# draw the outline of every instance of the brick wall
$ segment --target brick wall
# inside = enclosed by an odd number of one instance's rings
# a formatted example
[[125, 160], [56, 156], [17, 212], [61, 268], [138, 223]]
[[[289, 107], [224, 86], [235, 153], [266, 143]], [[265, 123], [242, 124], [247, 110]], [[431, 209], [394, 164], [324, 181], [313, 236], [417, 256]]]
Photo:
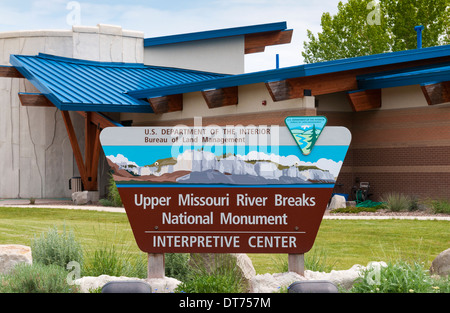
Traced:
[[427, 107], [390, 110], [381, 110], [355, 113], [351, 112], [347, 113], [318, 112], [318, 115], [325, 115], [328, 119], [328, 125], [345, 125], [351, 130], [353, 139], [348, 156], [344, 164], [338, 183], [343, 185], [337, 192], [349, 193], [357, 178], [371, 183], [372, 200], [379, 200], [383, 194], [390, 192], [398, 192], [422, 198], [445, 198], [450, 199], [450, 108], [445, 106]]

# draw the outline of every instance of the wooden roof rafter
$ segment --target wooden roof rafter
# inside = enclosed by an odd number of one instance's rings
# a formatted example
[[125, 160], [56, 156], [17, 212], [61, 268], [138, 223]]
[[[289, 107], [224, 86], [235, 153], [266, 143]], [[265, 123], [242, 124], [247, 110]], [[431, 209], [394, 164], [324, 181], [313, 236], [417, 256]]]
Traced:
[[203, 98], [204, 98], [209, 108], [210, 109], [227, 106], [236, 105], [238, 104], [238, 87], [236, 86], [234, 87], [230, 87], [218, 89], [208, 90], [202, 91]]
[[345, 72], [312, 76], [294, 78], [280, 81], [274, 81], [265, 83], [274, 102], [298, 98], [303, 98], [305, 90], [311, 90], [311, 95], [314, 96], [338, 92], [355, 90], [358, 89], [358, 85], [355, 71], [348, 71], [350, 72]]
[[281, 31], [274, 31], [261, 33], [249, 34], [245, 35], [245, 54], [249, 54], [253, 53], [264, 52], [266, 46], [279, 45], [283, 44], [287, 44], [291, 42], [293, 33], [293, 30], [285, 30]]
[[0, 77], [7, 78], [24, 78], [24, 77], [15, 67], [11, 66], [6, 66], [0, 65]]
[[371, 90], [359, 90], [347, 93], [347, 97], [352, 108], [353, 112], [359, 112], [377, 109], [381, 108], [382, 104], [382, 100], [381, 89], [375, 89]]
[[427, 101], [428, 105], [433, 105], [445, 103], [450, 102], [450, 81], [445, 81], [447, 82], [443, 82], [431, 84], [427, 84], [421, 85], [421, 88], [424, 95]]
[[149, 98], [148, 101], [150, 104], [155, 114], [160, 114], [172, 112], [182, 111], [183, 107], [183, 94], [174, 94], [176, 95], [171, 95], [160, 97]]

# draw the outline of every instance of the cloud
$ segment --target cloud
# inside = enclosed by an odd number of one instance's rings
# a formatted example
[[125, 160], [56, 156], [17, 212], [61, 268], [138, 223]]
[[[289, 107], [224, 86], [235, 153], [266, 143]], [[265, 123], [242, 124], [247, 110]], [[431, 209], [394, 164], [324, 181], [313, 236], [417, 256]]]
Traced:
[[114, 163], [117, 164], [122, 164], [138, 166], [135, 162], [130, 161], [123, 155], [121, 154], [116, 155], [118, 156], [115, 156], [111, 155], [106, 157]]
[[299, 166], [300, 165], [305, 166], [315, 166], [319, 168], [324, 170], [328, 170], [333, 176], [333, 177], [337, 178], [338, 176], [343, 163], [342, 161], [336, 162], [330, 159], [329, 159], [321, 158], [323, 159], [319, 159], [317, 162], [311, 163], [313, 162], [300, 162]]
[[247, 161], [256, 160], [265, 160], [270, 161], [286, 166], [315, 166], [323, 170], [329, 171], [334, 177], [338, 177], [341, 168], [343, 164], [343, 161], [336, 162], [330, 159], [322, 158], [315, 162], [305, 162], [300, 160], [297, 156], [293, 155], [285, 156], [281, 156], [274, 154], [267, 154], [263, 152], [252, 151], [244, 156], [238, 155], [238, 157], [242, 159]]

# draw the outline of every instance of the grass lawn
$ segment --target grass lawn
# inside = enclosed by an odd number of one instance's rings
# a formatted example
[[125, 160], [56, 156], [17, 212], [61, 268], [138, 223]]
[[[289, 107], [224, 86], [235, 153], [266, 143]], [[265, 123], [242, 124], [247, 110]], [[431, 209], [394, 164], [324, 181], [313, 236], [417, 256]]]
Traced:
[[[389, 220], [323, 220], [314, 246], [309, 254], [326, 255], [326, 263], [332, 265], [335, 270], [347, 269], [356, 264], [366, 265], [371, 261], [385, 261], [402, 259], [407, 261], [411, 259], [424, 261], [427, 269], [435, 257], [450, 246], [450, 221]], [[75, 232], [75, 238], [79, 240], [86, 251], [93, 251], [97, 247], [107, 244], [114, 244], [136, 255], [145, 256], [137, 247], [126, 215], [122, 213], [116, 213], [75, 210], [31, 208], [0, 208], [0, 244], [17, 244], [30, 245], [33, 238], [55, 226], [60, 230], [65, 226]], [[249, 254], [257, 273], [277, 272], [277, 264], [282, 259], [287, 259], [287, 255]]]

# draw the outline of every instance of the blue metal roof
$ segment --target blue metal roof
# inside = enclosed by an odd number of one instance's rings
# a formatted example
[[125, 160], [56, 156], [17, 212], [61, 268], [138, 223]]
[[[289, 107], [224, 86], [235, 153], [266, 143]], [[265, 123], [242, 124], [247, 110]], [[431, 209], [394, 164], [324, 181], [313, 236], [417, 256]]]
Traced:
[[61, 110], [93, 111], [100, 112], [132, 112], [153, 113], [147, 99], [156, 97], [252, 84], [284, 80], [292, 78], [305, 77], [380, 66], [431, 59], [443, 60], [440, 64], [417, 67], [412, 67], [395, 71], [381, 71], [375, 74], [357, 76], [359, 89], [374, 89], [434, 82], [449, 81], [450, 63], [442, 63], [450, 58], [450, 45], [442, 46], [366, 56], [290, 67], [237, 75], [229, 75], [163, 67], [147, 66], [142, 64], [97, 62], [58, 57], [44, 54], [32, 56], [11, 55], [11, 64], [41, 92]]
[[130, 90], [159, 88], [220, 78], [226, 75], [220, 74], [172, 68], [149, 66], [133, 63], [119, 63], [88, 61], [54, 56], [45, 54], [40, 54], [36, 56], [11, 55], [10, 62], [24, 77], [31, 81], [36, 88], [61, 110], [70, 110], [108, 112], [136, 112], [153, 113], [149, 103], [130, 96], [125, 93]]
[[287, 22], [278, 22], [276, 23], [272, 23], [248, 26], [231, 28], [199, 32], [175, 35], [166, 36], [149, 38], [144, 39], [144, 47], [185, 42], [208, 39], [220, 38], [243, 35], [253, 34], [274, 31], [281, 31], [287, 29]]
[[378, 73], [374, 74], [362, 75], [357, 77], [358, 85], [359, 89], [375, 89], [395, 87], [419, 84], [427, 84], [438, 83], [446, 81], [450, 81], [450, 62], [416, 67], [408, 69]]
[[302, 65], [258, 72], [221, 77], [211, 80], [184, 83], [176, 86], [168, 86], [129, 91], [128, 94], [133, 97], [143, 99], [158, 96], [199, 91], [210, 89], [217, 89], [236, 86], [285, 80], [292, 78], [312, 76], [322, 74], [327, 74], [393, 64], [430, 59], [450, 56], [450, 45], [446, 45], [427, 48], [401, 51], [344, 59]]

